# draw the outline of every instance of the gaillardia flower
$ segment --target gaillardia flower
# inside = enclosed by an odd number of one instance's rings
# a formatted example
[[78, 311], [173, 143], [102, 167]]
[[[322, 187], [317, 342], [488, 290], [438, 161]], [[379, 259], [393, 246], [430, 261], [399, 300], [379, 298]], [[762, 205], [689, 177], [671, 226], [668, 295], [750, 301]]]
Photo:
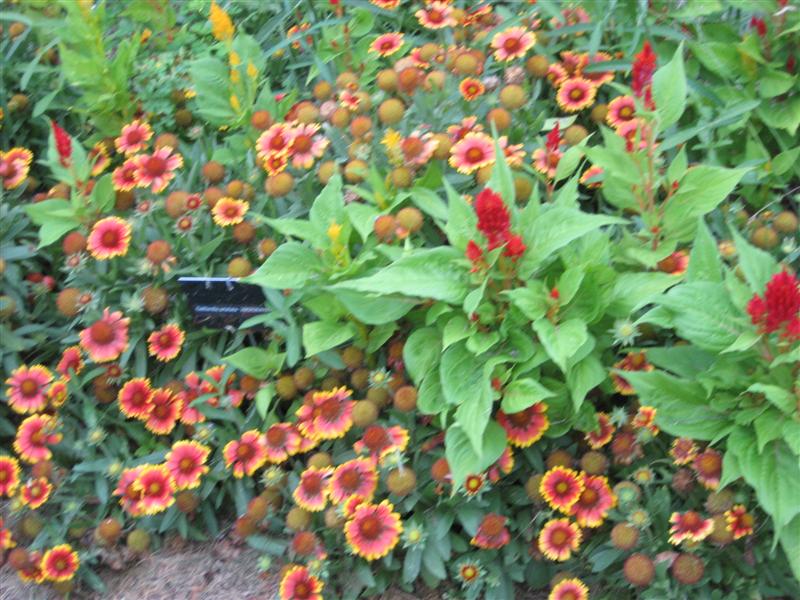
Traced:
[[685, 465], [691, 463], [696, 457], [698, 452], [698, 448], [694, 441], [688, 438], [681, 437], [674, 440], [671, 445], [670, 454], [673, 458], [673, 462], [677, 465]]
[[333, 390], [314, 392], [311, 397], [310, 402], [300, 407], [296, 413], [298, 420], [298, 428], [304, 436], [319, 440], [337, 439], [345, 435], [352, 425], [352, 413], [355, 402], [351, 398], [351, 391], [344, 387], [340, 387]]
[[713, 530], [714, 524], [712, 519], [703, 519], [700, 514], [691, 510], [684, 513], [673, 512], [670, 518], [671, 527], [669, 541], [676, 546], [685, 540], [696, 542], [703, 541]]
[[453, 7], [444, 1], [435, 0], [427, 3], [425, 7], [414, 12], [420, 25], [428, 29], [440, 29], [448, 27], [452, 27], [456, 25], [456, 21], [453, 15]]
[[510, 540], [510, 533], [507, 527], [507, 517], [494, 513], [489, 513], [484, 516], [477, 530], [470, 543], [473, 545], [483, 549], [498, 549], [506, 545]]
[[158, 435], [167, 435], [172, 432], [180, 419], [184, 408], [182, 395], [174, 394], [169, 388], [155, 388], [150, 397], [150, 412], [146, 415], [145, 428]]
[[538, 546], [540, 551], [548, 558], [555, 561], [565, 561], [579, 548], [582, 537], [582, 533], [579, 527], [567, 519], [555, 519], [547, 522], [543, 527], [538, 538]]
[[61, 434], [55, 432], [57, 422], [56, 417], [42, 414], [36, 414], [28, 417], [18, 426], [13, 446], [14, 450], [23, 461], [33, 464], [52, 458], [52, 453], [48, 446], [58, 444], [62, 438]]
[[692, 461], [692, 466], [701, 484], [707, 489], [712, 490], [716, 490], [720, 482], [722, 470], [722, 454], [711, 448], [706, 448], [703, 452], [699, 453]]
[[249, 209], [249, 202], [245, 200], [239, 200], [228, 197], [224, 197], [217, 201], [212, 210], [213, 219], [216, 224], [223, 227], [227, 227], [241, 223], [244, 219], [244, 217]]
[[170, 361], [177, 357], [181, 350], [185, 338], [185, 334], [177, 324], [171, 323], [165, 325], [160, 329], [151, 333], [148, 337], [148, 352], [158, 360], [164, 362]]
[[492, 138], [482, 133], [471, 132], [464, 135], [462, 139], [457, 142], [451, 147], [450, 152], [449, 164], [460, 173], [465, 174], [471, 174], [475, 171], [481, 168], [494, 163], [495, 159], [495, 154], [494, 143]]
[[571, 469], [560, 466], [556, 466], [545, 473], [541, 480], [539, 490], [541, 495], [553, 509], [569, 514], [573, 506], [578, 500], [585, 488], [583, 475]]
[[20, 482], [20, 466], [18, 460], [12, 456], [0, 455], [0, 496], [11, 497], [15, 492]]
[[226, 467], [233, 469], [234, 477], [239, 478], [250, 476], [266, 462], [267, 456], [263, 434], [255, 430], [250, 430], [242, 434], [239, 440], [232, 440], [225, 445], [223, 452]]
[[344, 530], [346, 539], [353, 552], [369, 561], [375, 560], [387, 555], [397, 544], [403, 529], [399, 514], [393, 511], [394, 507], [388, 500], [384, 500], [380, 504], [362, 503], [356, 508], [351, 518], [345, 523]]
[[49, 498], [52, 491], [53, 487], [46, 477], [39, 477], [37, 478], [28, 480], [25, 485], [21, 488], [20, 494], [22, 503], [30, 509], [35, 510], [42, 506]]
[[536, 35], [532, 32], [528, 31], [523, 27], [511, 27], [495, 34], [491, 42], [495, 60], [502, 62], [510, 61], [523, 56], [536, 44]]
[[592, 528], [599, 527], [605, 519], [608, 513], [616, 504], [616, 498], [604, 476], [583, 475], [584, 488], [577, 500], [572, 506], [571, 513], [576, 519], [579, 526]]
[[206, 462], [211, 451], [209, 447], [192, 440], [182, 440], [174, 443], [165, 458], [165, 465], [174, 479], [177, 490], [192, 489], [199, 487], [201, 481], [201, 477], [207, 473], [209, 469]]
[[45, 579], [52, 582], [60, 582], [72, 580], [80, 565], [78, 553], [74, 551], [70, 545], [66, 544], [61, 544], [47, 550], [41, 558], [41, 569]]
[[389, 56], [397, 52], [403, 46], [403, 34], [390, 32], [380, 35], [370, 44], [369, 51], [384, 57]]
[[619, 96], [608, 103], [608, 111], [606, 115], [606, 120], [609, 125], [616, 128], [632, 120], [636, 117], [635, 108], [635, 101], [633, 97], [629, 96]]
[[128, 332], [129, 318], [123, 318], [122, 312], [116, 311], [112, 313], [106, 307], [101, 318], [92, 325], [80, 332], [80, 345], [94, 362], [107, 362], [117, 359], [128, 346]]
[[127, 254], [131, 237], [131, 225], [124, 220], [117, 217], [105, 217], [94, 224], [87, 240], [87, 247], [92, 257], [98, 260], [105, 260]]
[[485, 85], [478, 79], [467, 77], [459, 83], [459, 90], [463, 98], [467, 101], [472, 101], [485, 93]]
[[725, 518], [728, 530], [732, 533], [735, 540], [752, 534], [754, 530], [754, 519], [752, 514], [748, 513], [746, 509], [743, 505], [739, 504], [734, 506], [729, 510], [725, 512]]
[[267, 462], [274, 464], [279, 464], [285, 461], [291, 456], [299, 452], [301, 443], [301, 437], [293, 423], [275, 423], [266, 430], [265, 437], [265, 446], [267, 454]]
[[69, 377], [73, 374], [79, 374], [83, 369], [85, 365], [82, 359], [81, 348], [77, 346], [70, 346], [63, 351], [60, 359], [56, 367], [56, 370], [65, 377]]
[[[651, 371], [655, 368], [648, 362], [646, 358], [645, 352], [630, 352], [624, 358], [614, 364], [614, 368], [623, 371]], [[611, 378], [615, 389], [622, 395], [633, 395], [635, 391], [628, 381], [623, 376], [612, 371]]]
[[36, 365], [29, 367], [25, 365], [21, 365], [11, 373], [10, 377], [5, 382], [7, 386], [6, 393], [10, 407], [17, 413], [24, 414], [41, 411], [47, 405], [47, 389], [53, 378], [52, 373], [45, 367], [41, 365]]
[[280, 583], [279, 590], [279, 596], [280, 600], [323, 600], [322, 591], [324, 587], [323, 582], [311, 574], [307, 566], [291, 566], [285, 573]]
[[125, 383], [119, 391], [117, 397], [120, 410], [126, 417], [146, 420], [149, 415], [152, 408], [151, 399], [153, 392], [149, 379], [145, 378], [134, 378]]
[[501, 410], [497, 414], [497, 420], [506, 432], [506, 437], [511, 445], [522, 448], [530, 446], [541, 438], [549, 426], [549, 421], [546, 415], [547, 405], [540, 402], [532, 405], [524, 410], [509, 414]]
[[0, 150], [0, 179], [2, 179], [3, 187], [8, 190], [13, 189], [19, 186], [24, 182], [28, 175], [33, 156], [32, 152], [26, 148], [16, 147], [4, 152]]
[[137, 153], [146, 149], [149, 141], [153, 135], [152, 127], [145, 122], [139, 120], [135, 120], [130, 123], [123, 126], [120, 135], [114, 141], [117, 152], [128, 155]]
[[547, 600], [589, 600], [589, 589], [582, 581], [576, 578], [567, 578], [560, 581], [554, 585], [549, 595]]
[[158, 193], [164, 190], [175, 177], [175, 171], [183, 166], [183, 157], [168, 146], [164, 146], [155, 150], [151, 155], [144, 154], [135, 156], [131, 159], [136, 169], [135, 174], [137, 187], [149, 187], [152, 193]]
[[293, 498], [300, 507], [310, 512], [318, 512], [324, 510], [326, 506], [329, 493], [329, 480], [334, 470], [329, 467], [322, 468], [308, 467], [302, 473], [298, 484], [293, 493]]
[[175, 482], [168, 468], [164, 465], [143, 465], [137, 476], [135, 484], [141, 491], [141, 496], [137, 506], [143, 515], [153, 515], [163, 511], [170, 507], [175, 501], [174, 494], [176, 490]]
[[588, 80], [581, 77], [572, 77], [563, 81], [559, 87], [556, 98], [558, 105], [566, 112], [571, 113], [580, 111], [592, 105], [596, 96], [596, 87]]
[[368, 454], [375, 460], [382, 461], [385, 457], [394, 452], [403, 452], [408, 445], [409, 437], [408, 431], [399, 426], [392, 426], [387, 428], [377, 424], [373, 424], [366, 429], [361, 439], [355, 442], [353, 446], [354, 451], [359, 454]]
[[367, 500], [371, 499], [377, 487], [378, 481], [378, 475], [373, 460], [365, 458], [358, 458], [346, 462], [335, 468], [330, 480], [330, 499], [335, 504], [339, 504], [352, 495], [357, 495]]
[[585, 434], [585, 438], [589, 445], [593, 449], [598, 449], [608, 444], [612, 439], [615, 429], [607, 413], [597, 412], [598, 428]]

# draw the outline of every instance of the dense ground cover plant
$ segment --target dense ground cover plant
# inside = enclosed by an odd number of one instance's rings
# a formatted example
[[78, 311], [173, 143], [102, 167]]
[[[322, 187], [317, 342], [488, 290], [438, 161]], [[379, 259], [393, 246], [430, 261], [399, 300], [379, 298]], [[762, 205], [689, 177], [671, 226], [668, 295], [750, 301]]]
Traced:
[[[21, 578], [67, 592], [84, 585], [102, 590], [99, 567], [122, 564], [173, 534], [194, 540], [229, 534], [280, 560], [280, 598], [360, 598], [395, 585], [440, 587], [450, 597], [512, 598], [519, 585], [546, 590], [550, 597], [724, 598], [797, 596], [800, 523], [796, 498], [799, 465], [798, 344], [800, 338], [796, 182], [798, 10], [779, 1], [758, 12], [737, 2], [598, 6], [544, 2], [506, 6], [342, 0], [267, 4], [22, 2], [3, 14], [3, 87], [0, 329], [6, 395], [0, 410], [0, 493], [9, 499], [0, 524], [0, 546]], [[269, 311], [234, 331], [195, 328], [176, 283], [178, 275], [229, 275], [263, 287]]]

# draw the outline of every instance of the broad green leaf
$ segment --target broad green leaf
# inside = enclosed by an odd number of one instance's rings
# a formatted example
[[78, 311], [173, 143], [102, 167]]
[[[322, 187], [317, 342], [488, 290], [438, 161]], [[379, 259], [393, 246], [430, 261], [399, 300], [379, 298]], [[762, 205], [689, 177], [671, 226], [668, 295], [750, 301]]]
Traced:
[[509, 297], [512, 303], [530, 320], [534, 321], [544, 316], [547, 311], [549, 306], [548, 301], [549, 295], [542, 282], [536, 280], [529, 282], [528, 287], [518, 287], [514, 289], [502, 292], [505, 296]]
[[623, 273], [617, 278], [613, 291], [613, 300], [608, 309], [609, 313], [618, 317], [626, 317], [653, 301], [667, 290], [680, 282], [679, 278], [669, 274], [657, 272], [652, 273], [643, 272], [639, 273]]
[[397, 294], [445, 301], [454, 304], [460, 304], [469, 291], [466, 265], [461, 265], [461, 254], [452, 247], [445, 246], [432, 249], [419, 250], [402, 257], [392, 264], [367, 277], [342, 282], [335, 285], [332, 289], [345, 289], [382, 294]]
[[65, 218], [60, 221], [49, 221], [42, 225], [39, 231], [40, 242], [38, 248], [43, 248], [57, 241], [68, 232], [80, 227], [80, 222], [76, 219]]
[[678, 437], [683, 436], [701, 440], [710, 440], [726, 432], [732, 425], [729, 416], [712, 410], [706, 397], [705, 391], [699, 383], [677, 378], [660, 371], [626, 371], [620, 373], [633, 387], [639, 397], [641, 404], [657, 408], [656, 422], [659, 427], [671, 435]]
[[321, 274], [323, 267], [321, 260], [314, 251], [298, 242], [285, 242], [278, 247], [272, 255], [251, 275], [243, 279], [244, 282], [275, 289], [285, 289], [300, 288]]
[[584, 213], [578, 210], [561, 207], [552, 207], [548, 210], [542, 210], [529, 230], [522, 232], [528, 249], [520, 263], [520, 272], [523, 277], [527, 278], [542, 265], [542, 263], [558, 250], [578, 238], [601, 227], [612, 224], [625, 223], [623, 219], [604, 215]]
[[758, 449], [759, 453], [763, 452], [765, 445], [771, 441], [782, 438], [784, 419], [779, 417], [774, 411], [765, 411], [753, 421], [753, 424], [756, 435]]
[[442, 334], [442, 345], [444, 349], [457, 342], [469, 336], [471, 326], [469, 320], [463, 315], [455, 315], [449, 319], [444, 328]]
[[442, 344], [439, 332], [433, 327], [428, 327], [415, 330], [408, 338], [403, 347], [403, 358], [405, 369], [414, 382], [418, 384], [425, 375], [436, 366], [439, 360]]
[[257, 379], [265, 379], [268, 375], [278, 373], [283, 365], [285, 358], [285, 354], [273, 350], [254, 347], [248, 347], [240, 350], [230, 355], [223, 357], [223, 360], [232, 366]]
[[571, 319], [555, 325], [546, 318], [541, 318], [533, 322], [533, 328], [551, 359], [566, 373], [568, 360], [577, 353], [577, 352], [589, 338], [586, 323], [578, 319]]
[[445, 178], [444, 185], [448, 199], [448, 215], [445, 230], [448, 240], [452, 246], [463, 252], [466, 248], [468, 242], [476, 237], [477, 233], [477, 217], [473, 209], [458, 192], [457, 193]]
[[659, 117], [659, 125], [662, 132], [678, 121], [685, 109], [687, 92], [687, 87], [683, 59], [683, 44], [681, 43], [669, 63], [658, 69], [653, 76], [652, 85], [653, 97], [656, 107], [656, 111]]
[[304, 325], [302, 333], [303, 341], [303, 345], [306, 351], [306, 356], [312, 356], [333, 348], [353, 338], [355, 333], [351, 325], [346, 323], [325, 321], [315, 321]]
[[768, 401], [782, 412], [788, 415], [794, 414], [798, 402], [796, 397], [790, 391], [776, 385], [757, 383], [748, 387], [747, 392], [762, 394]]
[[314, 201], [309, 213], [309, 218], [318, 231], [325, 233], [332, 224], [337, 224], [342, 225], [346, 219], [342, 189], [342, 180], [339, 174], [335, 173]]
[[679, 240], [687, 240], [693, 237], [698, 218], [708, 213], [717, 207], [733, 190], [744, 175], [750, 169], [728, 169], [714, 166], [700, 165], [688, 169], [679, 183], [678, 191], [665, 203], [663, 225], [665, 233]]
[[460, 424], [453, 425], [448, 428], [445, 438], [445, 453], [450, 468], [454, 493], [463, 483], [469, 474], [480, 473], [487, 469], [500, 458], [507, 445], [505, 432], [501, 426], [494, 421], [490, 421], [486, 426], [479, 452], [475, 449], [468, 436]]
[[531, 378], [523, 378], [510, 382], [503, 390], [503, 396], [501, 406], [502, 410], [507, 414], [519, 412], [553, 395], [553, 393], [537, 381]]
[[704, 221], [700, 219], [698, 223], [697, 230], [690, 256], [686, 277], [687, 281], [699, 281], [722, 282], [721, 265], [716, 243]]
[[724, 354], [732, 352], [741, 352], [749, 349], [761, 339], [761, 335], [759, 334], [754, 329], [749, 331], [745, 330], [736, 338], [736, 340], [720, 352]]
[[33, 223], [40, 226], [51, 222], [60, 222], [66, 219], [75, 219], [75, 213], [74, 209], [69, 201], [61, 199], [51, 199], [25, 205], [25, 211]]
[[573, 409], [576, 413], [581, 406], [587, 394], [593, 389], [602, 383], [608, 377], [608, 373], [598, 358], [591, 354], [578, 362], [568, 370], [566, 378], [573, 402]]
[[427, 372], [422, 379], [421, 383], [418, 383], [417, 409], [423, 414], [434, 415], [441, 413], [449, 408], [448, 404], [444, 400], [440, 378], [439, 371], [434, 369]]
[[507, 162], [503, 151], [495, 139], [494, 143], [496, 159], [492, 168], [491, 176], [485, 187], [492, 190], [500, 195], [507, 206], [515, 206], [515, 190], [511, 170]]
[[780, 540], [790, 565], [795, 578], [800, 582], [800, 516], [795, 516], [786, 526], [779, 531]]
[[433, 191], [424, 187], [416, 186], [410, 190], [411, 199], [421, 210], [437, 220], [446, 221], [448, 218], [448, 205]]
[[380, 213], [371, 205], [359, 203], [351, 203], [345, 206], [345, 211], [353, 227], [359, 234], [362, 240], [366, 241], [369, 236], [373, 231], [374, 222], [376, 218]]
[[492, 394], [489, 377], [484, 373], [484, 361], [469, 352], [464, 341], [458, 343], [446, 349], [442, 355], [439, 369], [443, 395], [448, 403], [457, 407], [456, 418], [471, 441], [476, 452], [480, 449], [481, 437], [490, 417], [492, 402]]
[[376, 294], [361, 293], [344, 289], [332, 290], [336, 297], [357, 320], [370, 325], [381, 325], [399, 320], [418, 303], [407, 298], [383, 296]]

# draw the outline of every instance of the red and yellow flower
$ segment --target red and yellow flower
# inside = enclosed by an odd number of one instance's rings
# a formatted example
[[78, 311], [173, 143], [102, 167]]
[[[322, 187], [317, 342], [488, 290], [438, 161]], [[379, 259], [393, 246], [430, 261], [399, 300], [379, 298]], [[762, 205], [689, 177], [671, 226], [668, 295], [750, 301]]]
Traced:
[[180, 419], [183, 411], [183, 398], [179, 395], [174, 394], [170, 389], [164, 388], [155, 388], [150, 398], [150, 411], [146, 416], [145, 427], [154, 434], [161, 435], [167, 435], [172, 432]]
[[507, 62], [524, 56], [536, 43], [536, 35], [532, 32], [527, 30], [523, 27], [511, 27], [495, 34], [491, 42], [495, 60], [499, 62]]
[[21, 365], [11, 373], [11, 376], [5, 380], [7, 386], [6, 393], [9, 405], [16, 413], [23, 414], [38, 412], [45, 408], [47, 404], [47, 389], [53, 379], [52, 373], [45, 367], [41, 365], [36, 365], [29, 367], [25, 365]]
[[453, 15], [453, 7], [444, 1], [435, 0], [427, 3], [425, 7], [418, 10], [414, 13], [420, 25], [425, 28], [430, 29], [440, 29], [448, 27], [452, 27], [456, 25], [456, 21]]
[[397, 32], [390, 32], [378, 36], [369, 46], [369, 51], [384, 57], [390, 56], [400, 50], [403, 45], [404, 34]]
[[352, 414], [355, 403], [351, 398], [351, 391], [344, 387], [339, 387], [332, 390], [314, 392], [309, 401], [298, 409], [296, 413], [298, 420], [298, 429], [304, 436], [319, 440], [337, 439], [345, 435], [352, 426]]
[[8, 190], [13, 189], [19, 186], [25, 181], [28, 176], [30, 165], [33, 159], [33, 153], [27, 148], [16, 147], [4, 152], [0, 150], [0, 179], [2, 179], [3, 187]]
[[507, 527], [507, 517], [496, 513], [489, 513], [484, 516], [476, 531], [470, 543], [475, 546], [484, 549], [498, 549], [506, 545], [510, 540], [510, 533]]
[[298, 506], [310, 512], [318, 512], [325, 509], [330, 491], [329, 481], [333, 473], [333, 469], [329, 467], [320, 468], [308, 467], [302, 473], [298, 484], [293, 493], [293, 497]]
[[494, 143], [492, 138], [483, 133], [473, 132], [465, 134], [462, 138], [451, 147], [450, 152], [449, 164], [460, 173], [465, 174], [470, 174], [483, 167], [493, 164], [495, 160], [495, 154]]
[[152, 407], [151, 399], [153, 395], [153, 391], [149, 379], [145, 378], [134, 378], [125, 383], [119, 391], [117, 398], [119, 406], [119, 410], [127, 417], [145, 420], [149, 417]]
[[39, 477], [37, 478], [28, 480], [24, 486], [20, 489], [20, 498], [23, 504], [33, 511], [42, 506], [49, 498], [52, 491], [53, 487], [46, 477]]
[[[614, 364], [614, 369], [624, 371], [651, 371], [655, 368], [647, 360], [644, 352], [629, 352], [624, 358]], [[625, 378], [612, 370], [611, 377], [615, 389], [622, 395], [633, 395], [635, 392], [633, 388]]]
[[134, 486], [142, 491], [137, 507], [140, 514], [152, 515], [162, 512], [171, 506], [175, 502], [174, 494], [176, 490], [176, 484], [168, 468], [164, 465], [154, 465], [148, 464], [142, 466], [138, 473]]
[[26, 418], [18, 427], [13, 445], [14, 450], [23, 461], [33, 464], [52, 458], [52, 453], [48, 446], [58, 444], [63, 436], [55, 431], [57, 423], [56, 417], [42, 414], [36, 414]]
[[640, 406], [637, 411], [636, 415], [632, 418], [631, 425], [635, 428], [643, 428], [648, 430], [651, 434], [656, 435], [659, 433], [660, 429], [655, 424], [655, 419], [657, 412], [656, 408], [649, 406]]
[[589, 445], [593, 449], [598, 449], [608, 444], [612, 439], [615, 429], [607, 413], [599, 412], [597, 414], [598, 425], [596, 430], [585, 433], [585, 438]]
[[48, 404], [52, 409], [57, 409], [64, 405], [68, 397], [68, 379], [65, 377], [61, 377], [53, 382], [49, 387], [47, 391], [47, 396]]
[[185, 332], [176, 324], [170, 323], [165, 325], [160, 329], [151, 333], [148, 337], [148, 352], [158, 360], [164, 362], [170, 361], [177, 357], [180, 352], [185, 339]]
[[323, 600], [322, 591], [324, 587], [324, 583], [319, 579], [311, 574], [308, 567], [295, 565], [286, 570], [280, 583], [279, 590], [279, 596], [280, 600]]
[[752, 534], [754, 530], [754, 517], [746, 509], [742, 504], [736, 505], [724, 513], [727, 528], [733, 535], [733, 539], [738, 539]]
[[211, 451], [209, 447], [192, 440], [183, 440], [174, 443], [165, 458], [165, 465], [175, 482], [176, 490], [194, 489], [200, 486], [202, 476], [209, 472], [209, 468], [206, 463]]
[[497, 413], [497, 421], [504, 429], [509, 443], [514, 446], [523, 448], [528, 447], [540, 439], [549, 427], [549, 421], [546, 413], [547, 405], [539, 401], [524, 410], [509, 414], [501, 410]]
[[472, 101], [479, 97], [485, 93], [485, 86], [480, 80], [468, 77], [461, 81], [459, 86], [459, 90], [463, 98], [467, 101]]
[[153, 131], [149, 124], [137, 119], [123, 126], [119, 136], [114, 141], [117, 152], [128, 155], [135, 154], [146, 149], [149, 141], [153, 135]]
[[29, 553], [28, 564], [17, 571], [18, 576], [20, 580], [26, 583], [33, 583], [40, 584], [45, 581], [45, 575], [42, 568], [42, 553], [39, 551], [33, 551]]
[[691, 463], [696, 457], [698, 452], [698, 448], [694, 441], [688, 438], [681, 437], [673, 440], [670, 450], [670, 454], [673, 458], [673, 462], [677, 465], [685, 465]]
[[387, 456], [395, 452], [403, 452], [408, 445], [409, 437], [408, 431], [399, 426], [384, 427], [377, 424], [369, 426], [364, 432], [362, 438], [354, 443], [353, 448], [356, 453], [361, 454], [368, 454], [375, 460], [381, 461]]
[[582, 581], [576, 578], [567, 578], [560, 581], [554, 585], [549, 595], [547, 600], [589, 600], [589, 589]]
[[707, 489], [712, 490], [716, 490], [720, 482], [722, 471], [722, 454], [711, 448], [706, 448], [703, 452], [699, 453], [692, 461], [692, 466], [700, 483]]
[[164, 190], [175, 177], [175, 171], [183, 166], [183, 157], [168, 145], [155, 150], [151, 155], [141, 154], [131, 158], [136, 170], [134, 175], [137, 187], [149, 187], [151, 192], [158, 193]]
[[552, 508], [568, 515], [571, 511], [573, 506], [579, 499], [585, 488], [583, 475], [574, 470], [561, 466], [556, 466], [545, 473], [541, 480], [539, 490], [541, 495]]
[[128, 328], [130, 319], [124, 317], [120, 311], [110, 312], [106, 307], [101, 318], [92, 325], [80, 332], [80, 345], [94, 362], [107, 362], [117, 359], [128, 346]]
[[606, 478], [602, 476], [583, 475], [584, 489], [572, 507], [570, 515], [574, 516], [579, 526], [591, 528], [599, 527], [604, 521], [608, 513], [616, 504], [616, 497], [610, 487]]
[[351, 518], [345, 523], [344, 530], [346, 539], [353, 552], [369, 561], [375, 560], [387, 555], [398, 543], [403, 529], [400, 515], [394, 511], [394, 507], [388, 500], [384, 500], [380, 504], [362, 503], [356, 508]]
[[301, 437], [293, 424], [289, 423], [275, 423], [268, 428], [265, 434], [265, 446], [267, 454], [267, 462], [274, 464], [279, 464], [284, 462], [291, 456], [299, 452], [301, 444]]
[[41, 558], [41, 569], [45, 579], [52, 582], [59, 582], [68, 581], [72, 579], [80, 566], [80, 560], [77, 552], [73, 550], [69, 544], [61, 544], [47, 550]]
[[137, 168], [133, 158], [127, 160], [120, 166], [115, 169], [112, 173], [112, 182], [113, 186], [116, 191], [129, 191], [136, 187], [137, 181]]
[[635, 101], [632, 96], [619, 96], [608, 103], [608, 111], [606, 115], [606, 122], [612, 127], [617, 128], [623, 124], [628, 122], [636, 118]]
[[250, 430], [242, 434], [239, 440], [233, 440], [227, 443], [223, 450], [223, 455], [227, 469], [232, 467], [234, 477], [241, 478], [245, 476], [252, 476], [254, 472], [265, 464], [267, 455], [263, 434], [255, 430]]
[[117, 217], [105, 217], [94, 224], [87, 240], [87, 247], [92, 257], [98, 260], [107, 260], [115, 257], [127, 255], [131, 237], [131, 225], [122, 219]]
[[669, 540], [672, 544], [677, 545], [686, 540], [694, 542], [699, 542], [706, 538], [712, 531], [714, 527], [714, 523], [712, 519], [705, 519], [695, 511], [691, 510], [684, 513], [673, 512], [670, 518], [671, 527]]
[[14, 457], [6, 455], [0, 455], [0, 496], [4, 496], [9, 497], [13, 496], [20, 482], [20, 466], [18, 460]]
[[378, 477], [374, 462], [370, 459], [364, 458], [356, 458], [348, 461], [336, 467], [330, 479], [330, 499], [335, 504], [339, 504], [352, 495], [356, 495], [367, 500], [371, 499], [377, 487]]
[[241, 223], [249, 209], [249, 202], [245, 200], [240, 200], [228, 197], [224, 197], [217, 201], [212, 210], [213, 219], [216, 224], [222, 227], [227, 227]]
[[77, 375], [82, 371], [85, 366], [83, 360], [80, 346], [70, 346], [64, 350], [58, 363], [56, 369], [59, 373], [65, 377], [70, 377], [73, 373]]
[[557, 92], [556, 99], [560, 108], [566, 112], [571, 113], [580, 111], [592, 105], [596, 96], [596, 86], [590, 81], [582, 77], [571, 77], [564, 80], [560, 85]]
[[289, 151], [292, 157], [292, 164], [295, 168], [302, 169], [309, 169], [313, 166], [315, 159], [322, 157], [329, 144], [329, 140], [323, 136], [317, 134], [320, 130], [320, 125], [316, 123], [298, 123], [294, 129]]
[[573, 552], [577, 551], [580, 545], [582, 538], [582, 531], [576, 524], [571, 522], [567, 518], [549, 520], [543, 527], [538, 538], [538, 545], [539, 549], [548, 559], [556, 561], [564, 561], [570, 558]]

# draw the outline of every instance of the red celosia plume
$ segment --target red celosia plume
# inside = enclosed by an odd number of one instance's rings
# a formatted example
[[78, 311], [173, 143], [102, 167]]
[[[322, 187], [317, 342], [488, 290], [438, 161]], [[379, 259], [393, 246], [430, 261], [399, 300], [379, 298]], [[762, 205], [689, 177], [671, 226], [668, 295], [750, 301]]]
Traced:
[[652, 99], [651, 90], [652, 79], [656, 66], [656, 56], [649, 42], [645, 41], [641, 51], [635, 55], [632, 68], [632, 89], [636, 97], [644, 98], [646, 107], [652, 111], [655, 107]]
[[478, 219], [477, 228], [487, 239], [489, 243], [489, 251], [504, 244], [510, 225], [510, 217], [507, 209], [501, 197], [490, 189], [486, 188], [477, 195], [474, 206]]
[[785, 271], [772, 276], [766, 286], [763, 297], [756, 294], [752, 297], [747, 306], [747, 311], [753, 323], [759, 326], [764, 333], [772, 333], [784, 329], [782, 336], [792, 339], [800, 339], [800, 281], [794, 276]]
[[72, 151], [71, 139], [68, 133], [54, 121], [51, 121], [51, 125], [55, 140], [56, 149], [58, 153], [62, 166], [67, 166], [71, 157]]

